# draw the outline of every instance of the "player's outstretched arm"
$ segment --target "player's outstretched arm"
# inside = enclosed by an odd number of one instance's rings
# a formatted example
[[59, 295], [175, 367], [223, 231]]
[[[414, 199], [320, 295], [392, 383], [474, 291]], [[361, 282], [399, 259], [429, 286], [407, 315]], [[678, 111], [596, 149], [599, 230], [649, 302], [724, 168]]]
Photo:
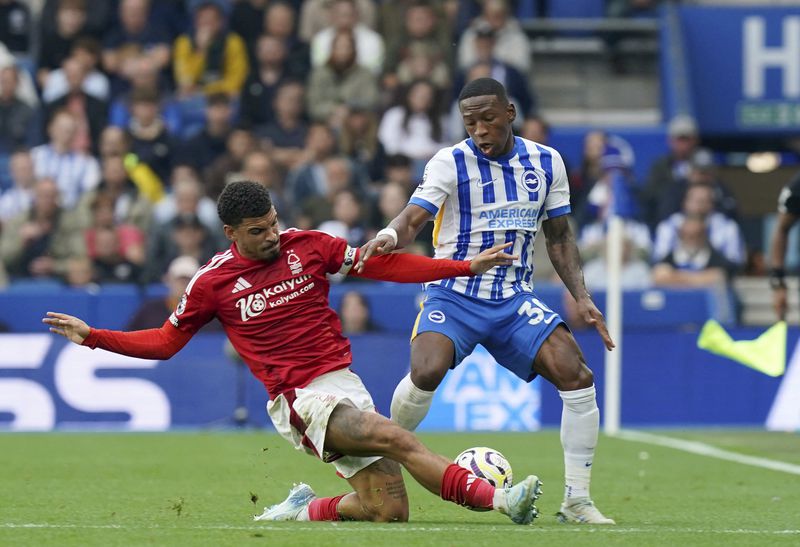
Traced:
[[379, 232], [376, 237], [365, 244], [361, 249], [360, 258], [355, 268], [357, 272], [362, 272], [365, 262], [373, 255], [378, 256], [388, 254], [396, 249], [400, 249], [411, 243], [424, 225], [432, 216], [430, 212], [419, 206], [410, 203], [397, 217], [390, 222], [388, 226]]
[[194, 333], [182, 331], [176, 328], [167, 320], [161, 328], [129, 332], [97, 329], [92, 328], [79, 318], [58, 312], [47, 312], [47, 316], [41, 320], [50, 326], [49, 330], [64, 337], [77, 344], [86, 346], [93, 349], [98, 348], [133, 357], [163, 360], [171, 358], [178, 351], [191, 339]]
[[555, 269], [569, 291], [576, 300], [578, 313], [585, 322], [595, 327], [603, 340], [604, 344], [608, 350], [614, 349], [615, 345], [608, 332], [603, 315], [595, 305], [585, 286], [581, 265], [580, 255], [566, 214], [558, 217], [546, 220], [543, 224], [548, 254]]
[[770, 248], [770, 256], [769, 260], [770, 268], [770, 282], [773, 292], [773, 306], [778, 320], [785, 320], [787, 309], [787, 293], [785, 281], [785, 260], [788, 238], [788, 234], [791, 228], [797, 221], [798, 217], [786, 212], [782, 212], [778, 216], [774, 231]]
[[408, 254], [391, 254], [374, 257], [360, 272], [354, 269], [350, 271], [350, 275], [377, 280], [412, 283], [420, 283], [453, 277], [479, 275], [497, 266], [510, 266], [519, 256], [504, 253], [503, 250], [511, 246], [511, 242], [490, 247], [469, 261], [442, 259], [433, 259], [428, 257]]

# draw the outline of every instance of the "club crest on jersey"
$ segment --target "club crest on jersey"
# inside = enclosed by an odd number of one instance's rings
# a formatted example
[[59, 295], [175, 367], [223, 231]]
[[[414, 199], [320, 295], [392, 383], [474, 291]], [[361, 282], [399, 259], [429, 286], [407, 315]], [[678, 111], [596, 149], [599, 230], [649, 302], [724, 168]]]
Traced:
[[295, 275], [301, 274], [303, 270], [303, 266], [298, 255], [294, 253], [294, 251], [290, 249], [288, 252], [287, 263], [289, 267], [292, 274]]
[[175, 315], [177, 316], [182, 314], [185, 310], [187, 302], [187, 297], [186, 293], [184, 293], [181, 298], [179, 302], [175, 311]]
[[535, 169], [526, 169], [522, 176], [522, 181], [524, 186], [531, 192], [536, 192], [540, 189], [542, 181], [541, 176]]

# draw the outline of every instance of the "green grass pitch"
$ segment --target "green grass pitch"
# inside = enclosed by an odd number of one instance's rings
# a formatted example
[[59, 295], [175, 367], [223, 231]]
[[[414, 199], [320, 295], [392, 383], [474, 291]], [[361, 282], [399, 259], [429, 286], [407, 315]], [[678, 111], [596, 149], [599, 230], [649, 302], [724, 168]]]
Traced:
[[[682, 545], [800, 545], [800, 476], [691, 454], [668, 448], [602, 436], [593, 473], [593, 495], [600, 509], [617, 520], [617, 527], [565, 526], [554, 519], [562, 493], [562, 459], [557, 430], [530, 434], [426, 434], [421, 437], [433, 449], [451, 457], [470, 446], [485, 445], [500, 449], [511, 462], [517, 478], [533, 472], [543, 479], [545, 493], [538, 503], [542, 516], [530, 527], [515, 526], [498, 513], [475, 513], [442, 501], [408, 480], [412, 519], [408, 524], [376, 525], [365, 523], [254, 523], [250, 516], [283, 499], [293, 482], [308, 481], [320, 496], [334, 495], [347, 491], [347, 484], [335, 476], [332, 468], [294, 450], [275, 434], [260, 432], [136, 434], [0, 434], [0, 545], [314, 545], [378, 546], [395, 545], [511, 546], [516, 545]], [[666, 432], [674, 437], [698, 440], [731, 451], [800, 464], [800, 435], [731, 430]]]

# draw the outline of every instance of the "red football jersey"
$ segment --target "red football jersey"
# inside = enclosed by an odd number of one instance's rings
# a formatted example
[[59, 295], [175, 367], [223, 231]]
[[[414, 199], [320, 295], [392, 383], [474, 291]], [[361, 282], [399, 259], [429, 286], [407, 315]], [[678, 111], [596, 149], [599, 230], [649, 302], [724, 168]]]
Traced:
[[194, 333], [216, 316], [225, 329], [233, 346], [257, 378], [264, 383], [271, 399], [290, 389], [303, 387], [319, 375], [351, 365], [350, 342], [343, 336], [338, 315], [329, 307], [327, 274], [349, 271], [355, 260], [358, 249], [349, 247], [346, 241], [321, 232], [290, 229], [280, 233], [280, 256], [271, 262], [250, 260], [240, 255], [234, 244], [226, 251], [216, 255], [194, 275], [170, 320], [175, 327], [185, 332]]

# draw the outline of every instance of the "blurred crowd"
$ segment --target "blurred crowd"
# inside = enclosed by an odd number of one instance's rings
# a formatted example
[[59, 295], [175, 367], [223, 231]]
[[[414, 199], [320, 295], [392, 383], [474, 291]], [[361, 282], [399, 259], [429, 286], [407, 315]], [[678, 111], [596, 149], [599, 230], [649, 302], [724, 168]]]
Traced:
[[[419, 181], [426, 161], [440, 148], [466, 137], [454, 99], [465, 82], [488, 75], [504, 83], [518, 112], [515, 130], [522, 136], [547, 145], [550, 127], [538, 114], [530, 41], [518, 21], [540, 2], [500, 0], [295, 0], [0, 0], [0, 286], [10, 280], [47, 279], [78, 287], [107, 282], [170, 283], [170, 265], [182, 275], [226, 247], [214, 202], [229, 180], [251, 179], [270, 189], [283, 226], [321, 229], [361, 246], [402, 209]], [[606, 274], [604, 259], [607, 219], [614, 209], [626, 216], [625, 282], [630, 288], [656, 284], [699, 285], [722, 283], [744, 266], [746, 254], [732, 195], [718, 178], [713, 155], [700, 147], [697, 127], [689, 117], [671, 121], [664, 156], [653, 165], [646, 181], [633, 180], [634, 153], [629, 143], [603, 131], [588, 133], [581, 165], [569, 165], [575, 223], [589, 285], [603, 286]], [[615, 15], [649, 9], [658, 2], [608, 2]], [[422, 234], [412, 252], [430, 253], [430, 234]], [[546, 253], [540, 251], [537, 262], [546, 276]], [[354, 296], [347, 309], [363, 307]]]

